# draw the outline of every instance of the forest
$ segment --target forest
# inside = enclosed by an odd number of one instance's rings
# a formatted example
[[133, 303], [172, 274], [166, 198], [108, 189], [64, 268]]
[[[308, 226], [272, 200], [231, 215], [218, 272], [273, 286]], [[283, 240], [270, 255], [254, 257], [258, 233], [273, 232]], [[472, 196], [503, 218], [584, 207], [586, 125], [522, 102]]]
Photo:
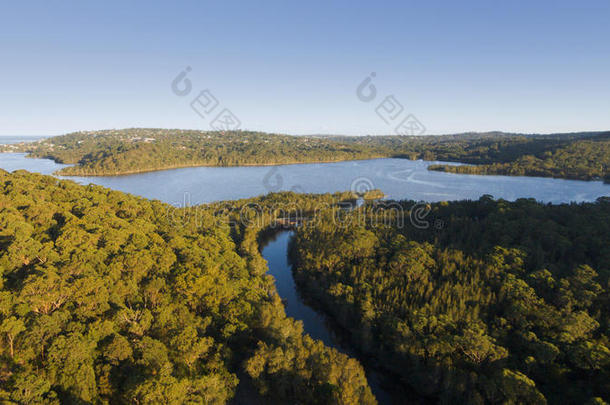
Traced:
[[371, 360], [389, 383], [420, 398], [417, 403], [509, 404], [530, 403], [605, 404], [610, 398], [610, 198], [603, 197], [594, 203], [551, 205], [524, 198], [511, 203], [485, 196], [476, 201], [444, 202], [426, 205], [428, 226], [413, 226], [411, 215], [415, 202], [372, 200], [358, 207], [351, 192], [320, 195], [285, 192], [247, 199], [180, 208], [99, 187], [21, 171], [0, 173], [0, 401], [11, 403], [142, 403], [197, 403], [376, 404], [360, 361], [304, 335], [302, 323], [288, 317], [259, 249], [261, 238], [287, 226], [296, 230], [290, 254], [299, 291], [337, 324], [367, 361]]
[[431, 403], [470, 404], [602, 404], [610, 398], [610, 199], [604, 196], [594, 203], [546, 205], [527, 198], [509, 202], [484, 196], [477, 201], [442, 202], [427, 205], [427, 226], [412, 226], [409, 215], [416, 202], [377, 202], [343, 214], [340, 221], [332, 211], [298, 228], [291, 251], [295, 278], [304, 295], [342, 326], [355, 346], [370, 357], [399, 385], [416, 392]]
[[479, 165], [431, 165], [428, 170], [435, 170], [461, 174], [480, 174], [526, 176], [550, 177], [583, 180], [598, 180], [602, 179], [607, 182], [610, 180], [610, 135], [596, 139], [590, 139], [580, 140], [554, 146], [536, 153], [526, 152], [513, 160], [487, 163]]
[[383, 156], [370, 148], [333, 142], [313, 137], [300, 137], [244, 131], [227, 132], [150, 129], [125, 129], [74, 133], [46, 139], [40, 142], [15, 146], [9, 145], [11, 151], [26, 151], [31, 157], [50, 158], [59, 163], [74, 164], [60, 170], [57, 174], [79, 176], [111, 176], [183, 167], [200, 166], [227, 166], [250, 165], [287, 164], [314, 162], [325, 162], [382, 157]]
[[463, 163], [467, 165], [431, 165], [428, 169], [464, 174], [492, 174], [538, 176], [585, 180], [610, 180], [610, 132], [590, 132], [542, 135], [528, 134], [514, 134], [498, 132], [432, 136], [294, 136], [246, 131], [200, 131], [165, 129], [132, 128], [120, 130], [83, 131], [50, 138], [35, 142], [0, 146], [0, 152], [28, 152], [30, 157], [49, 158], [57, 162], [74, 165], [60, 170], [60, 175], [108, 176], [192, 166], [219, 166], [260, 165], [326, 162], [389, 157]]
[[[303, 334], [302, 324], [286, 316], [272, 278], [265, 275], [267, 265], [258, 252], [255, 227], [230, 222], [220, 207], [204, 207], [191, 219], [190, 211], [93, 185], [81, 186], [73, 182], [21, 171], [11, 173], [0, 171], [0, 368], [0, 402], [26, 404], [50, 403], [99, 404], [137, 403], [142, 404], [204, 404], [247, 403], [376, 404], [359, 362]], [[301, 206], [320, 197], [333, 203], [339, 196], [302, 196]], [[238, 202], [228, 204], [237, 210], [225, 212], [240, 212]]]

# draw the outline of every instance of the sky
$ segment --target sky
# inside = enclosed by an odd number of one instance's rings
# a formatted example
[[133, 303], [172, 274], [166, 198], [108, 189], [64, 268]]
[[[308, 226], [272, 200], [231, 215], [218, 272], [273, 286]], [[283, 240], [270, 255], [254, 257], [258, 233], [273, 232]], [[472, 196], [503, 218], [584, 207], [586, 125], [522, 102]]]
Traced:
[[610, 1], [367, 1], [190, 1], [168, 2], [142, 1], [21, 1], [0, 5], [0, 135], [55, 135], [81, 130], [138, 127], [208, 129], [218, 114], [230, 111], [241, 129], [294, 134], [392, 134], [404, 119], [416, 119], [420, 133], [433, 134], [496, 130], [530, 133], [610, 130]]

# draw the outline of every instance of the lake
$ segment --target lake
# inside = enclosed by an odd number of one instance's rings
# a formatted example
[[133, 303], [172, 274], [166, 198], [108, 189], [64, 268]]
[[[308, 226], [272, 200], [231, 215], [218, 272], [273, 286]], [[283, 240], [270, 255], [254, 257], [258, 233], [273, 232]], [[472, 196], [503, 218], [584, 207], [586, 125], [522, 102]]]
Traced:
[[[156, 199], [180, 206], [253, 197], [274, 191], [291, 190], [298, 192], [319, 193], [379, 188], [391, 199], [407, 199], [432, 202], [467, 199], [476, 199], [485, 194], [512, 201], [518, 198], [533, 198], [539, 201], [554, 203], [593, 201], [602, 196], [610, 196], [610, 186], [600, 181], [585, 181], [530, 177], [468, 175], [454, 174], [426, 170], [430, 164], [447, 163], [431, 161], [414, 161], [403, 159], [374, 159], [331, 163], [236, 167], [201, 167], [177, 169], [122, 176], [104, 177], [64, 177], [82, 184], [92, 183], [152, 199]], [[46, 159], [31, 159], [20, 153], [0, 153], [0, 168], [10, 171], [19, 169], [48, 174], [65, 166]]]

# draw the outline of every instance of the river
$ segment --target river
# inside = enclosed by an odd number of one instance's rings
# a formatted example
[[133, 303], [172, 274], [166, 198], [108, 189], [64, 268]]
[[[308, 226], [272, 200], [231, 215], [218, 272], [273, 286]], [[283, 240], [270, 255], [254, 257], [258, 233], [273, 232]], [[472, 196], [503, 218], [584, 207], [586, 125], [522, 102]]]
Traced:
[[[291, 317], [303, 321], [303, 330], [313, 338], [323, 341], [327, 346], [332, 347], [354, 358], [360, 357], [349, 345], [348, 339], [341, 336], [337, 326], [332, 323], [327, 317], [312, 308], [298, 290], [294, 279], [288, 253], [290, 240], [293, 236], [293, 232], [283, 230], [263, 240], [260, 247], [262, 255], [268, 263], [269, 273], [274, 277], [277, 290], [284, 302], [286, 314]], [[388, 389], [382, 387], [380, 375], [371, 367], [364, 364], [368, 382], [379, 403], [383, 405], [392, 403], [391, 395]]]

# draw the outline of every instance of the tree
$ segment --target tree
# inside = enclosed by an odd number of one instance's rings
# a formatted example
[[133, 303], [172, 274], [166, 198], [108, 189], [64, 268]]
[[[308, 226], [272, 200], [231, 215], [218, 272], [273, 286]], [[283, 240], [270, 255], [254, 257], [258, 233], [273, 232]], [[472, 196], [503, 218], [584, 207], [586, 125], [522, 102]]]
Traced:
[[14, 356], [14, 343], [17, 336], [26, 329], [24, 322], [20, 319], [12, 316], [3, 321], [0, 327], [0, 330], [4, 335], [6, 339], [9, 346], [9, 352], [12, 359]]

